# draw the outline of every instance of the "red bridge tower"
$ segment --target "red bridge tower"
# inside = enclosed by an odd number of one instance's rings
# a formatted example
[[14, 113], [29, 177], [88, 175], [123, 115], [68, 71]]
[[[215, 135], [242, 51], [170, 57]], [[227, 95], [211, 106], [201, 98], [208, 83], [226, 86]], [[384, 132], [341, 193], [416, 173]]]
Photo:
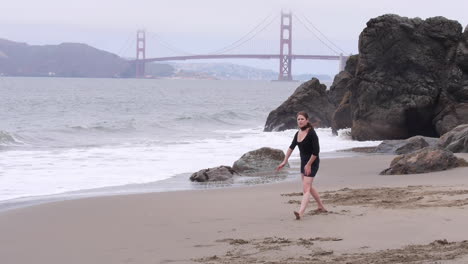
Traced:
[[292, 16], [291, 12], [287, 13], [282, 12], [281, 15], [280, 40], [280, 59], [279, 72], [278, 81], [291, 81], [292, 79], [291, 69], [292, 61]]
[[136, 78], [144, 78], [145, 76], [145, 58], [146, 60], [145, 51], [146, 47], [145, 32], [144, 30], [138, 30], [137, 33], [136, 57], [135, 65], [136, 67]]

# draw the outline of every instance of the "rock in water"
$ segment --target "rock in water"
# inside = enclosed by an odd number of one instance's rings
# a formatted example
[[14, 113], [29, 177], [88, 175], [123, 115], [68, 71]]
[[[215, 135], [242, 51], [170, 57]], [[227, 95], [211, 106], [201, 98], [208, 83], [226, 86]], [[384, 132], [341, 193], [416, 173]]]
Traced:
[[434, 148], [425, 148], [420, 150], [407, 154], [397, 156], [391, 163], [389, 168], [386, 169], [379, 174], [384, 175], [407, 174], [413, 174], [440, 171], [461, 166], [467, 166], [468, 163], [463, 159], [459, 159], [451, 152], [445, 150]]
[[245, 153], [239, 160], [235, 161], [233, 165], [233, 169], [238, 172], [243, 174], [245, 173], [250, 174], [258, 172], [267, 171], [274, 171], [280, 163], [284, 160], [285, 156], [284, 152], [281, 150], [266, 147]]
[[311, 119], [311, 124], [316, 120], [320, 120], [318, 127], [330, 127], [331, 123], [331, 117], [334, 110], [334, 106], [329, 100], [326, 91], [326, 86], [320, 83], [318, 79], [314, 78], [312, 80], [305, 82], [299, 86], [291, 96], [276, 109], [271, 112], [268, 117], [263, 131], [284, 131], [284, 130], [297, 128], [296, 115], [298, 111], [306, 111]]
[[442, 136], [439, 140], [439, 146], [453, 152], [461, 152], [468, 153], [468, 124], [458, 126]]
[[328, 96], [330, 100], [336, 108], [340, 104], [344, 96], [349, 90], [347, 86], [349, 82], [355, 75], [358, 58], [358, 55], [353, 55], [348, 58], [344, 71], [339, 72], [334, 78], [333, 82], [328, 92]]
[[219, 166], [219, 167], [204, 169], [192, 174], [190, 178], [191, 181], [204, 182], [219, 181], [223, 181], [231, 179], [234, 175], [240, 175], [230, 167], [228, 166]]
[[336, 109], [332, 115], [332, 122], [331, 126], [334, 132], [340, 129], [348, 128], [352, 127], [352, 121], [350, 99], [351, 94], [349, 90], [349, 86], [355, 75], [358, 58], [358, 55], [353, 55], [348, 58], [346, 65], [345, 70], [336, 75], [328, 93], [328, 96], [330, 100], [334, 105]]

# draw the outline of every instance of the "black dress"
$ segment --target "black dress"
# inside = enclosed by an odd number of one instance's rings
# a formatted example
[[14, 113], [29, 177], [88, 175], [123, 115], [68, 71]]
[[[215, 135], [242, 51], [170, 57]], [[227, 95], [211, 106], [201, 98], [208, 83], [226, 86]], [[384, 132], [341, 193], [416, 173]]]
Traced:
[[[313, 177], [317, 174], [319, 167], [320, 160], [319, 155], [320, 150], [318, 137], [314, 129], [310, 127], [309, 131], [303, 140], [301, 142], [297, 142], [298, 132], [296, 133], [292, 142], [289, 148], [293, 151], [296, 145], [299, 145], [301, 164], [301, 173], [306, 176]], [[312, 155], [317, 157], [311, 167], [311, 175], [305, 175], [305, 171], [304, 168], [307, 163], [310, 159]]]

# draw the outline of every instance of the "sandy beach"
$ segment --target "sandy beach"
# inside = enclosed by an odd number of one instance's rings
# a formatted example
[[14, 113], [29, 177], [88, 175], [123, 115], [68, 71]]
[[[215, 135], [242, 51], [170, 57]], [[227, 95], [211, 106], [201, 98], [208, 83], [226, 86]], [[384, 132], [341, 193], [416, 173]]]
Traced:
[[[382, 176], [377, 174], [387, 167], [394, 156], [388, 155], [372, 155], [347, 158], [323, 159], [315, 183], [329, 212], [316, 214], [314, 201], [310, 204], [305, 217], [300, 222], [294, 219], [293, 211], [299, 207], [301, 186], [299, 175], [297, 181], [246, 187], [99, 197], [57, 202], [10, 210], [0, 213], [0, 263], [22, 264], [29, 263], [69, 263], [290, 263], [468, 263], [468, 167], [433, 173], [413, 175]], [[468, 160], [467, 153], [457, 155]]]

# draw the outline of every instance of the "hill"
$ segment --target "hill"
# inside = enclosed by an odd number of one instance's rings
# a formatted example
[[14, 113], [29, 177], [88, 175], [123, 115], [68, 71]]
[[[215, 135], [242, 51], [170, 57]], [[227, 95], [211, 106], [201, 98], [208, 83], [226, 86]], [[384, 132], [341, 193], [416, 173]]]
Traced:
[[129, 63], [115, 54], [97, 49], [85, 44], [73, 43], [64, 43], [57, 45], [32, 45], [0, 39], [0, 75], [15, 76], [46, 76], [69, 77], [123, 77], [131, 74], [131, 68]]

